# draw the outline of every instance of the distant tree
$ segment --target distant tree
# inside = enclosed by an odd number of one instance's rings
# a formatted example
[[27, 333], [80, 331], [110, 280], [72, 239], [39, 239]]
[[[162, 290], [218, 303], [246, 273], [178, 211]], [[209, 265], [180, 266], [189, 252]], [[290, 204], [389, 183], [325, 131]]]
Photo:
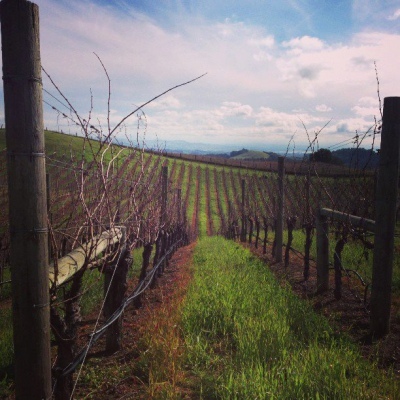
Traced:
[[230, 154], [231, 159], [233, 157], [238, 156], [240, 155], [248, 152], [248, 149], [243, 148], [242, 150], [236, 151], [232, 151]]
[[335, 157], [329, 149], [322, 148], [310, 155], [309, 160], [315, 162], [320, 162], [332, 164], [342, 164], [342, 162], [339, 158]]

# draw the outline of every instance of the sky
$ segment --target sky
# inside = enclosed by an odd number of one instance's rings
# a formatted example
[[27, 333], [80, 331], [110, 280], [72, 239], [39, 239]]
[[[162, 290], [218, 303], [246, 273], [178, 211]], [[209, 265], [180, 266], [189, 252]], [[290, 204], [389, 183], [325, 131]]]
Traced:
[[[374, 118], [380, 119], [379, 97], [400, 96], [400, 0], [239, 0], [235, 1], [195, 0], [36, 0], [40, 10], [41, 50], [42, 66], [82, 118], [89, 119], [95, 128], [107, 133], [108, 119], [112, 128], [138, 106], [174, 87], [204, 74], [202, 78], [168, 92], [143, 108], [143, 114], [135, 113], [116, 130], [116, 138], [120, 140], [127, 135], [135, 140], [137, 136], [150, 142], [156, 138], [167, 147], [171, 141], [182, 140], [195, 143], [209, 143], [217, 149], [221, 144], [233, 150], [243, 147], [274, 151], [292, 150], [303, 151], [317, 132], [320, 147], [336, 149], [353, 145], [357, 134], [361, 137], [374, 123]], [[55, 87], [44, 73], [43, 78], [45, 127], [73, 134], [77, 132], [76, 124], [53, 109], [70, 116], [70, 111]], [[367, 135], [363, 143], [364, 148], [371, 146], [372, 136]], [[111, 95], [108, 102], [108, 81], [103, 65], [110, 79]], [[0, 122], [4, 123], [3, 105], [0, 112]], [[376, 69], [379, 77], [379, 96], [376, 74]], [[379, 135], [375, 140], [375, 146], [379, 147]]]

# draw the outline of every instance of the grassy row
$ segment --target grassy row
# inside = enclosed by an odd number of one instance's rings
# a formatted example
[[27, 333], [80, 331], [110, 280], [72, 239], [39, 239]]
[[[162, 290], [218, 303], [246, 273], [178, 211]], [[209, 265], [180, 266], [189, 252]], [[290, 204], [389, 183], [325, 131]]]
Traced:
[[356, 348], [339, 337], [335, 336], [325, 319], [313, 313], [306, 303], [299, 300], [288, 290], [282, 289], [277, 283], [264, 264], [257, 260], [247, 251], [221, 238], [205, 238], [199, 244], [194, 257], [195, 273], [193, 284], [188, 293], [183, 311], [182, 326], [186, 349], [186, 365], [193, 377], [194, 398], [213, 399], [359, 399], [399, 398], [400, 392], [399, 383], [389, 374], [385, 374], [372, 365], [363, 360]]

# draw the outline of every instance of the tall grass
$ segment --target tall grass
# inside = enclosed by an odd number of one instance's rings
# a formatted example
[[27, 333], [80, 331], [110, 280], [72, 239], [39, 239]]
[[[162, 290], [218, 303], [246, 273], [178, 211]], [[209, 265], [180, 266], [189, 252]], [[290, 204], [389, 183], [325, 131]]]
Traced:
[[400, 397], [400, 387], [391, 374], [387, 375], [363, 359], [356, 348], [344, 340], [335, 336], [325, 319], [313, 313], [309, 306], [294, 296], [290, 291], [280, 287], [266, 266], [256, 259], [246, 250], [221, 238], [204, 238], [199, 244], [194, 257], [195, 269], [194, 281], [188, 293], [182, 316], [182, 324], [187, 350], [187, 363], [196, 379], [193, 389], [196, 393], [195, 398], [215, 399], [361, 399], [396, 398]]

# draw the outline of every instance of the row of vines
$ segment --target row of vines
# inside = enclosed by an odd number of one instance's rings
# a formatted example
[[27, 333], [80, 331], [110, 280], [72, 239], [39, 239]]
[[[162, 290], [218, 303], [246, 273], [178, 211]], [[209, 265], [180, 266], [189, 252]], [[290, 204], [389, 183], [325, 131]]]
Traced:
[[[112, 165], [112, 170], [107, 172], [107, 196], [102, 207], [98, 207], [98, 197], [104, 189], [101, 172], [89, 162], [84, 163], [65, 158], [48, 157], [47, 164], [50, 190], [49, 197], [50, 201], [49, 214], [53, 235], [51, 252], [59, 257], [71, 250], [81, 238], [91, 234], [97, 234], [106, 226], [111, 226], [116, 219], [123, 225], [128, 222], [128, 237], [140, 244], [153, 241], [159, 229], [159, 216], [155, 211], [160, 205], [160, 181], [162, 165], [169, 166], [169, 204], [176, 204], [179, 189], [181, 190], [182, 202], [193, 235], [206, 234], [228, 234], [232, 230], [238, 236], [242, 218], [245, 217], [246, 223], [265, 230], [269, 227], [273, 230], [277, 213], [278, 183], [276, 174], [228, 168], [197, 163], [190, 163], [157, 155], [125, 150]], [[294, 228], [302, 228], [313, 222], [316, 207], [322, 206], [365, 218], [374, 219], [374, 175], [369, 172], [340, 178], [321, 178], [312, 174], [304, 175], [285, 175], [284, 212], [285, 216], [295, 222]], [[5, 162], [0, 162], [0, 199], [2, 212], [0, 218], [0, 259], [1, 281], [7, 281], [6, 269], [9, 249], [7, 205], [7, 188]], [[177, 215], [171, 214], [167, 223], [171, 225], [177, 222]], [[177, 212], [177, 205], [167, 209]], [[243, 183], [245, 192], [242, 200]], [[5, 159], [5, 151], [0, 156]]]
[[[202, 235], [222, 235], [253, 244], [265, 254], [271, 249], [273, 257], [277, 249], [274, 237], [278, 209], [279, 191], [277, 174], [180, 160], [129, 148], [121, 148], [105, 143], [83, 141], [83, 156], [72, 152], [68, 155], [48, 155], [46, 161], [48, 180], [48, 215], [50, 231], [49, 250], [49, 261], [57, 266], [57, 260], [76, 248], [96, 238], [104, 231], [120, 226], [126, 228], [127, 259], [131, 258], [132, 251], [137, 248], [143, 249], [143, 262], [138, 281], [143, 281], [151, 262], [155, 265], [159, 257], [160, 244], [168, 234], [172, 239], [175, 231], [184, 232], [186, 242]], [[315, 227], [315, 212], [321, 206], [368, 219], [374, 219], [374, 205], [375, 175], [369, 171], [360, 171], [345, 177], [320, 177], [309, 163], [307, 174], [287, 174], [284, 178], [284, 209], [286, 236], [285, 267], [289, 262], [289, 250], [304, 254], [304, 280], [308, 279], [310, 272], [310, 255]], [[117, 245], [102, 257], [93, 261], [88, 250], [86, 267], [62, 290], [51, 287], [52, 309], [52, 328], [59, 347], [56, 365], [59, 371], [64, 371], [77, 353], [75, 341], [80, 314], [79, 305], [70, 299], [79, 297], [88, 289], [83, 283], [84, 272], [96, 269], [106, 274], [110, 266], [118, 262], [122, 249]], [[0, 188], [1, 192], [0, 241], [1, 297], [9, 297], [10, 275], [8, 269], [9, 245], [7, 190], [5, 163], [0, 162]], [[337, 253], [341, 252], [349, 237], [362, 242], [367, 250], [369, 242], [366, 233], [342, 222], [335, 227]], [[293, 244], [293, 232], [304, 232], [301, 241]], [[74, 345], [68, 348], [69, 355], [62, 354], [66, 340]], [[70, 394], [73, 383], [69, 375], [65, 392]], [[163, 174], [168, 171], [167, 182], [163, 182]], [[140, 307], [140, 297], [134, 303]], [[369, 257], [364, 250], [362, 257]], [[7, 154], [2, 152], [3, 161]]]

